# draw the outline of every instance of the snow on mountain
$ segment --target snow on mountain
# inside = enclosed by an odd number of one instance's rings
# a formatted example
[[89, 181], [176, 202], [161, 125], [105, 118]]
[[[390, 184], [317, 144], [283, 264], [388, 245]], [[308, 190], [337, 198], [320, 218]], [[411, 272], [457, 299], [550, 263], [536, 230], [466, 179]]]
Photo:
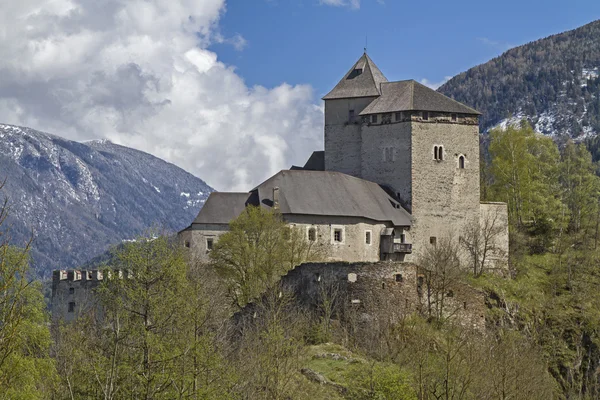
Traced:
[[24, 127], [0, 124], [0, 179], [7, 179], [0, 197], [8, 196], [11, 207], [9, 222], [11, 226], [11, 241], [16, 245], [24, 245], [33, 233], [32, 262], [36, 270], [44, 276], [52, 269], [74, 267], [107, 250], [110, 246], [143, 233], [150, 228], [172, 231], [177, 231], [189, 225], [213, 189], [201, 180], [174, 165], [143, 152], [114, 144], [106, 140], [95, 140], [82, 143], [72, 141]]

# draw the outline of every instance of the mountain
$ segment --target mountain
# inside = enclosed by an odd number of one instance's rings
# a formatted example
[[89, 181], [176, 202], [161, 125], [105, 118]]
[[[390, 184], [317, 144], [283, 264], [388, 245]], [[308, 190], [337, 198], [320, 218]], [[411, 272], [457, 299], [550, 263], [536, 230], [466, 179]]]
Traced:
[[110, 246], [132, 238], [151, 228], [172, 231], [180, 230], [190, 224], [213, 189], [204, 182], [176, 166], [146, 153], [102, 140], [79, 143], [28, 128], [0, 124], [0, 178], [7, 180], [0, 197], [8, 197], [11, 205], [9, 220], [12, 244], [23, 246], [33, 233], [32, 264], [40, 275], [47, 275], [51, 269], [74, 267], [107, 250]]
[[484, 64], [475, 67], [454, 77], [437, 90], [442, 93], [479, 110], [483, 113], [481, 120], [481, 128], [485, 131], [494, 126], [526, 118], [534, 125], [537, 131], [551, 135], [566, 135], [578, 139], [594, 136], [600, 133], [600, 20], [574, 30], [544, 38], [512, 49]]

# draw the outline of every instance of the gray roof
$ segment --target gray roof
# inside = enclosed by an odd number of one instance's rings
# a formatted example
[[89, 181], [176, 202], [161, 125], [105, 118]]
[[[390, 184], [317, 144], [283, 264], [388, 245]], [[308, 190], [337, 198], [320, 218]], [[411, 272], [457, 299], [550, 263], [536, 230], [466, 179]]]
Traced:
[[212, 192], [209, 196], [193, 223], [194, 224], [227, 224], [242, 213], [245, 209], [246, 203], [250, 195], [248, 192], [239, 193], [233, 192]]
[[260, 205], [271, 207], [273, 203], [273, 188], [278, 186], [280, 195], [280, 210], [282, 214], [335, 216], [360, 217], [382, 222], [390, 222], [397, 226], [411, 226], [411, 215], [401, 207], [399, 203], [387, 194], [380, 186], [375, 183], [341, 173], [329, 171], [283, 170], [254, 189], [259, 193], [256, 199]]
[[304, 170], [323, 171], [325, 170], [324, 159], [324, 151], [314, 151], [311, 155], [307, 162], [305, 164], [303, 168]]
[[[374, 97], [380, 95], [379, 87], [382, 82], [388, 82], [386, 78], [365, 52], [337, 85], [326, 95], [322, 98], [325, 100], [361, 97]], [[358, 74], [354, 71], [359, 69], [363, 72]]]
[[389, 82], [381, 83], [381, 95], [367, 106], [359, 115], [363, 115], [392, 112], [417, 110], [422, 111], [431, 111], [470, 114], [480, 114], [479, 112], [432, 89], [413, 80], [405, 80], [407, 81]]

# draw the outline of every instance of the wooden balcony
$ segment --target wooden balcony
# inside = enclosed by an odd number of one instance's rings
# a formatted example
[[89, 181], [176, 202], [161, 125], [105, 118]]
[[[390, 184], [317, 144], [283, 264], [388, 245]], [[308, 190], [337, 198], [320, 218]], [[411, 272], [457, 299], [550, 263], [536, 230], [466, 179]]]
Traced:
[[401, 253], [408, 254], [412, 253], [412, 244], [408, 243], [393, 243], [392, 246], [392, 252], [395, 253]]

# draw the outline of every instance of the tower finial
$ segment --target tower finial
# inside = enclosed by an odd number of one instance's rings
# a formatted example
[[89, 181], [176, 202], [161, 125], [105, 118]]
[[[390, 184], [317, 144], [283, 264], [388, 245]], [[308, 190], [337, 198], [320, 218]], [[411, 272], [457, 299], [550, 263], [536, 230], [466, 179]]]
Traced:
[[365, 55], [367, 53], [368, 41], [368, 37], [369, 36], [365, 35], [365, 44], [364, 51]]

